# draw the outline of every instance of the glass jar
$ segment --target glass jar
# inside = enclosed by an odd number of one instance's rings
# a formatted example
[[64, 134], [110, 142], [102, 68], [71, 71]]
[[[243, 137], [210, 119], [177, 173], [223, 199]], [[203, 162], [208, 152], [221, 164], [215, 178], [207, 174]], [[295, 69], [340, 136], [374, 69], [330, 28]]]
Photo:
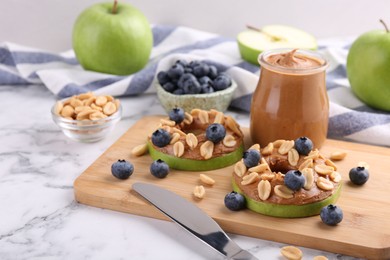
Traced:
[[[315, 148], [320, 148], [326, 139], [328, 126], [329, 108], [325, 77], [328, 64], [326, 60], [317, 52], [305, 50], [279, 49], [263, 52], [259, 57], [259, 61], [261, 68], [261, 72], [257, 87], [252, 98], [250, 117], [250, 130], [252, 141], [259, 144], [263, 147], [269, 143], [279, 139], [294, 140], [302, 136], [306, 136], [312, 140]], [[295, 60], [306, 59], [314, 64], [310, 66], [304, 66], [293, 67], [286, 65], [282, 65], [275, 63], [275, 58], [271, 63], [271, 58], [277, 57], [277, 55], [287, 55], [287, 53], [292, 53]]]

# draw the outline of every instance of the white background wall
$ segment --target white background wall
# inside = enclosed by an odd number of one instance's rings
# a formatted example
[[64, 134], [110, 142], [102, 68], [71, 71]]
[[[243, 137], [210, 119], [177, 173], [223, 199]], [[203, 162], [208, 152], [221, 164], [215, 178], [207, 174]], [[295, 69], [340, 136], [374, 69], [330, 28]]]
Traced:
[[[386, 0], [286, 0], [181, 0], [121, 0], [137, 6], [148, 18], [151, 23], [161, 23], [175, 25], [185, 25], [231, 37], [235, 37], [237, 33], [244, 29], [246, 23], [261, 26], [267, 24], [284, 24], [298, 27], [312, 33], [319, 38], [323, 38], [358, 35], [369, 30], [383, 28], [378, 21], [381, 17], [390, 25], [390, 1]], [[54, 51], [63, 51], [71, 48], [71, 35], [73, 23], [80, 12], [87, 7], [101, 1], [93, 0], [0, 0], [0, 42], [8, 41]]]

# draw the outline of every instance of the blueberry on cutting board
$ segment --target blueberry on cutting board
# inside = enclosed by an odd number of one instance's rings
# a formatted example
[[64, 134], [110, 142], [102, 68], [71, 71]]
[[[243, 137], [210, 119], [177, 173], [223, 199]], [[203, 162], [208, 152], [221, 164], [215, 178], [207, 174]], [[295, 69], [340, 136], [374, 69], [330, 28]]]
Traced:
[[154, 177], [159, 178], [165, 178], [168, 174], [170, 169], [167, 163], [160, 159], [156, 159], [151, 165], [150, 168], [150, 172]]
[[113, 163], [111, 167], [111, 171], [113, 176], [119, 179], [126, 179], [130, 177], [133, 174], [134, 170], [134, 165], [129, 162], [125, 160], [120, 160], [120, 158], [117, 162]]
[[224, 201], [225, 206], [229, 209], [233, 211], [238, 211], [245, 208], [245, 204], [246, 204], [244, 196], [234, 191], [232, 191], [225, 196]]
[[330, 205], [323, 207], [320, 213], [320, 217], [323, 223], [328, 224], [326, 225], [334, 226], [341, 222], [343, 218], [343, 213], [340, 207], [330, 204]]
[[357, 166], [359, 167], [352, 168], [349, 173], [349, 177], [352, 183], [356, 184], [357, 185], [362, 185], [367, 182], [369, 177], [369, 173], [367, 169], [365, 167]]

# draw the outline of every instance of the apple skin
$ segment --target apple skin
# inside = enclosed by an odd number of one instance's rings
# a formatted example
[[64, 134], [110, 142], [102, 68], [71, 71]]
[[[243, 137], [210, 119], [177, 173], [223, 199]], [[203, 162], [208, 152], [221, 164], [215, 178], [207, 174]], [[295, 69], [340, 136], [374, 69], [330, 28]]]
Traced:
[[239, 49], [242, 59], [246, 61], [255, 65], [259, 65], [258, 58], [258, 57], [262, 51], [260, 50], [255, 49], [249, 46], [244, 45], [242, 42], [238, 41], [238, 45]]
[[145, 16], [138, 10], [129, 4], [121, 3], [117, 3], [117, 12], [112, 14], [113, 3], [99, 3], [88, 8], [80, 14], [75, 23], [73, 29], [73, 47], [77, 58], [84, 69], [111, 74], [120, 75], [127, 75], [135, 73], [144, 67], [147, 63], [149, 59], [153, 44], [153, 37], [150, 25]]
[[184, 158], [178, 158], [178, 157], [161, 152], [154, 148], [154, 146], [151, 141], [148, 141], [148, 150], [151, 158], [155, 160], [160, 159], [167, 163], [170, 168], [179, 170], [190, 171], [206, 171], [218, 169], [226, 167], [231, 165], [235, 163], [241, 159], [243, 155], [244, 151], [244, 146], [242, 143], [238, 148], [232, 152], [219, 157], [212, 158], [207, 160], [192, 160]]
[[278, 204], [269, 203], [255, 200], [243, 193], [233, 178], [232, 183], [233, 190], [241, 194], [245, 197], [246, 201], [246, 207], [251, 210], [255, 212], [269, 216], [284, 218], [300, 218], [312, 216], [319, 215], [322, 208], [330, 204], [335, 204], [340, 196], [342, 184], [337, 187], [333, 194], [324, 200], [312, 203], [300, 205]]
[[387, 111], [390, 111], [390, 34], [384, 30], [375, 30], [366, 33], [357, 38], [352, 45], [347, 56], [347, 73], [350, 84], [354, 94], [366, 104], [374, 108]]

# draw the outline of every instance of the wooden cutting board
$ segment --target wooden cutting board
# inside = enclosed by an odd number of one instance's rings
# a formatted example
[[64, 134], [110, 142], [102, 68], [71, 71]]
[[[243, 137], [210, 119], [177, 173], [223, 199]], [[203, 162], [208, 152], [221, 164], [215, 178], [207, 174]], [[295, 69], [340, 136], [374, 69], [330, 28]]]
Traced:
[[[97, 207], [135, 214], [154, 218], [168, 220], [165, 216], [138, 195], [131, 187], [134, 182], [146, 182], [155, 184], [172, 191], [194, 203], [202, 209], [221, 225], [225, 231], [248, 236], [354, 256], [375, 259], [390, 259], [390, 149], [381, 147], [331, 140], [327, 140], [321, 151], [324, 155], [328, 155], [333, 151], [344, 151], [348, 153], [347, 157], [342, 161], [336, 163], [343, 178], [343, 186], [340, 198], [337, 205], [341, 207], [344, 213], [344, 220], [337, 226], [333, 227], [324, 225], [318, 216], [294, 219], [288, 219], [269, 217], [246, 210], [235, 212], [228, 210], [223, 203], [224, 196], [231, 191], [231, 175], [233, 171], [233, 166], [213, 171], [203, 172], [217, 181], [213, 187], [206, 187], [206, 197], [202, 200], [196, 200], [191, 193], [196, 185], [200, 185], [199, 172], [190, 172], [171, 170], [170, 174], [164, 179], [157, 179], [150, 174], [149, 169], [152, 159], [147, 155], [136, 157], [131, 155], [131, 148], [144, 142], [149, 134], [158, 126], [160, 116], [150, 116], [140, 120], [135, 124], [76, 179], [74, 183], [74, 188], [76, 200], [81, 203]], [[359, 161], [366, 161], [370, 166], [370, 178], [366, 184], [360, 187], [353, 185], [349, 182], [348, 175], [350, 168], [355, 167]], [[135, 165], [135, 170], [132, 176], [126, 180], [115, 179], [111, 174], [111, 164], [119, 159], [129, 160]], [[245, 141], [246, 146], [251, 145], [248, 137]], [[248, 129], [244, 129], [245, 136], [249, 136]]]

